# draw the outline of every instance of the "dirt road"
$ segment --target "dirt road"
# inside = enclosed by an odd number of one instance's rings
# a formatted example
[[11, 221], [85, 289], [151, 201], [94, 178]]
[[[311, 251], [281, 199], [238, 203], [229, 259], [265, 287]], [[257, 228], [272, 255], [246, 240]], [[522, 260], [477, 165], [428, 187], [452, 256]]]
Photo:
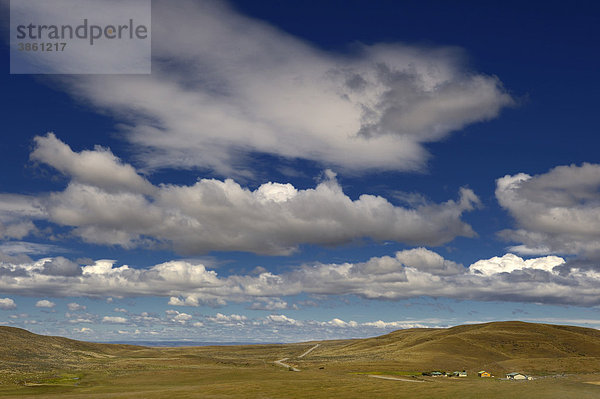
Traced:
[[[301, 370], [288, 364], [284, 362], [290, 358], [285, 358], [278, 360], [274, 361], [275, 364], [280, 366], [285, 367], [292, 371], [297, 372], [301, 371]], [[316, 344], [316, 345], [312, 347], [297, 357], [298, 358], [302, 358], [304, 357], [319, 346], [321, 344]]]

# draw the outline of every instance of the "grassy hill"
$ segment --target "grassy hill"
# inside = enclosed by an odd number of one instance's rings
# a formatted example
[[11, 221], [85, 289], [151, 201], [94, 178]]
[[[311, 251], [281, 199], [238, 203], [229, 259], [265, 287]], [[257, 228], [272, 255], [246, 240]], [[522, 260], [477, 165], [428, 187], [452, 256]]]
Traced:
[[528, 323], [512, 321], [460, 326], [444, 329], [414, 329], [400, 330], [379, 337], [343, 342], [336, 345], [325, 346], [313, 354], [313, 361], [319, 357], [339, 362], [353, 363], [358, 362], [388, 362], [395, 366], [399, 364], [408, 369], [445, 369], [449, 370], [466, 369], [488, 369], [499, 374], [508, 370], [523, 369], [531, 373], [548, 373], [600, 371], [600, 331], [594, 329], [578, 327]]
[[195, 359], [210, 363], [248, 364], [261, 363], [281, 357], [290, 357], [299, 367], [310, 368], [321, 364], [334, 363], [340, 367], [351, 368], [357, 364], [408, 370], [426, 370], [430, 369], [461, 370], [487, 369], [498, 374], [516, 369], [531, 373], [593, 372], [600, 371], [600, 330], [579, 327], [516, 322], [512, 321], [458, 326], [445, 329], [412, 329], [400, 330], [378, 337], [354, 340], [323, 341], [318, 348], [302, 359], [293, 359], [305, 348], [302, 344], [218, 347], [176, 348], [150, 348], [128, 345], [99, 344], [71, 340], [66, 338], [37, 335], [22, 329], [0, 326], [0, 364], [6, 370], [32, 371], [45, 369], [86, 367], [104, 364], [111, 359], [117, 360], [125, 358], [168, 359]]
[[[583, 399], [600, 397], [600, 331], [586, 328], [515, 322], [498, 322], [484, 324], [459, 326], [446, 329], [413, 329], [396, 331], [376, 338], [317, 342], [277, 345], [258, 345], [215, 347], [152, 348], [137, 346], [88, 343], [63, 338], [37, 335], [18, 328], [0, 327], [0, 397], [61, 398], [161, 398], [168, 397], [211, 398], [259, 398], [272, 397], [303, 398], [307, 397], [322, 398], [340, 397], [349, 398], [478, 398], [535, 397], [540, 399], [571, 398]], [[492, 379], [479, 379], [474, 373], [483, 368], [501, 377], [505, 371], [519, 371], [542, 378], [522, 384]], [[429, 379], [411, 375], [434, 369], [449, 371], [467, 369], [469, 378]], [[273, 361], [285, 358], [285, 363], [299, 368], [301, 372], [291, 372]], [[368, 377], [383, 374], [388, 380]], [[310, 347], [314, 349], [302, 357]]]
[[0, 326], [0, 378], [10, 376], [35, 372], [71, 369], [78, 369], [97, 363], [101, 360], [115, 358], [125, 353], [131, 354], [144, 348], [135, 346], [102, 344], [83, 342], [60, 337], [38, 335], [22, 329], [4, 326]]

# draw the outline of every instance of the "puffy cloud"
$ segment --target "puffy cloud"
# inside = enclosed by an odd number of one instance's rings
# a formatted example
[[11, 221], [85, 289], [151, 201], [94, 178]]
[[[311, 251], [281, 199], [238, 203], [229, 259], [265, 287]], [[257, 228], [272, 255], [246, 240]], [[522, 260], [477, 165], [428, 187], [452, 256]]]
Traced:
[[214, 316], [207, 317], [207, 320], [217, 323], [228, 324], [238, 324], [242, 323], [247, 320], [247, 316], [235, 314], [227, 315], [220, 313], [218, 313]]
[[[47, 219], [60, 225], [73, 227], [72, 232], [87, 242], [99, 244], [120, 245], [126, 248], [138, 246], [169, 247], [186, 254], [195, 254], [213, 251], [245, 251], [266, 254], [290, 254], [302, 243], [336, 245], [367, 237], [377, 240], [390, 240], [419, 245], [440, 245], [460, 236], [474, 236], [473, 228], [461, 220], [463, 213], [472, 210], [479, 205], [479, 199], [470, 189], [461, 188], [458, 202], [452, 200], [439, 204], [422, 204], [414, 208], [396, 206], [383, 197], [364, 194], [354, 201], [344, 193], [333, 172], [326, 171], [324, 180], [314, 188], [299, 190], [291, 185], [269, 182], [252, 191], [231, 180], [202, 179], [190, 186], [167, 184], [140, 189], [134, 183], [126, 184], [117, 172], [111, 181], [113, 168], [127, 168], [128, 173], [134, 170], [128, 165], [122, 164], [111, 154], [107, 162], [110, 166], [97, 187], [95, 178], [81, 179], [77, 173], [64, 191], [52, 193], [40, 201]], [[74, 153], [64, 144], [52, 137], [53, 144], [66, 148], [64, 156], [75, 158], [74, 163], [82, 154]], [[94, 158], [94, 153], [106, 154], [105, 150], [86, 151], [86, 157]]]
[[168, 315], [170, 320], [177, 323], [181, 324], [185, 324], [190, 320], [192, 319], [192, 316], [186, 313], [179, 312], [175, 310], [168, 310], [164, 312]]
[[9, 298], [0, 298], [0, 309], [5, 310], [9, 310], [16, 309], [16, 304], [13, 299]]
[[298, 325], [302, 325], [302, 323], [292, 318], [282, 315], [281, 315], [272, 314], [266, 317], [266, 323], [283, 324]]
[[476, 262], [469, 267], [469, 271], [472, 273], [478, 273], [488, 276], [500, 273], [509, 273], [520, 270], [527, 269], [533, 269], [545, 271], [551, 273], [556, 266], [559, 266], [565, 263], [565, 259], [555, 256], [550, 256], [525, 260], [513, 254], [507, 254], [501, 257], [494, 257], [490, 259], [482, 260]]
[[29, 159], [49, 165], [78, 182], [98, 187], [106, 191], [114, 191], [123, 190], [144, 193], [151, 193], [154, 188], [147, 180], [141, 177], [131, 165], [124, 164], [108, 149], [98, 146], [92, 151], [73, 152], [69, 146], [61, 141], [53, 133], [49, 133], [45, 136], [38, 136], [34, 137], [35, 147]]
[[126, 318], [117, 316], [104, 316], [102, 319], [102, 323], [117, 324], [124, 324], [128, 322], [128, 321]]
[[[78, 296], [103, 297], [108, 295], [121, 297], [160, 296], [168, 298], [171, 305], [224, 304], [229, 302], [268, 303], [269, 299], [275, 304], [283, 302], [280, 298], [302, 294], [317, 295], [353, 295], [369, 299], [397, 300], [423, 296], [476, 300], [493, 300], [588, 306], [600, 305], [600, 274], [591, 269], [566, 264], [563, 258], [552, 256], [524, 259], [513, 254], [481, 260], [466, 268], [442, 258], [432, 251], [422, 248], [397, 252], [394, 256], [375, 257], [363, 262], [301, 265], [287, 272], [276, 274], [268, 271], [257, 274], [234, 274], [224, 277], [200, 264], [180, 260], [168, 262], [145, 269], [135, 269], [126, 265], [115, 267], [114, 261], [98, 260], [94, 264], [81, 267], [81, 274], [70, 276], [50, 276], [42, 272], [47, 259], [19, 265], [5, 265], [6, 272], [0, 275], [0, 291], [18, 295]], [[240, 315], [226, 315], [219, 313], [208, 320], [218, 323], [237, 323], [246, 320]]]
[[[421, 47], [392, 44], [357, 46], [354, 54], [339, 54], [323, 51], [266, 24], [240, 15], [222, 3], [182, 1], [175, 6], [170, 1], [153, 2], [153, 72], [147, 76], [118, 76], [84, 75], [62, 78], [67, 89], [104, 111], [109, 110], [126, 122], [126, 136], [139, 149], [138, 158], [149, 168], [173, 167], [177, 168], [210, 167], [223, 174], [248, 173], [243, 166], [253, 152], [267, 153], [294, 159], [301, 158], [317, 161], [330, 166], [358, 170], [368, 168], [396, 170], [413, 170], [421, 168], [428, 155], [422, 144], [438, 140], [469, 124], [494, 118], [513, 101], [496, 77], [475, 73], [464, 67], [462, 51], [447, 47]], [[72, 166], [57, 163], [63, 170]]]
[[96, 322], [98, 318], [94, 316], [96, 315], [87, 315], [90, 317], [71, 317], [74, 315], [67, 314], [66, 317], [68, 318], [68, 322], [72, 324], [76, 324], [87, 323], [91, 324]]
[[69, 303], [67, 306], [69, 310], [70, 311], [74, 312], [75, 311], [84, 311], [88, 308], [84, 305], [81, 305], [77, 303], [73, 302], [74, 303]]
[[396, 259], [405, 265], [436, 275], [447, 275], [458, 274], [464, 272], [464, 268], [463, 266], [452, 261], [447, 260], [438, 254], [425, 248], [415, 248], [396, 253]]
[[38, 300], [35, 306], [41, 308], [54, 308], [56, 304], [53, 302], [46, 300], [40, 300], [39, 302]]
[[557, 253], [572, 254], [600, 258], [600, 205], [600, 165], [585, 163], [580, 165], [559, 166], [544, 174], [533, 176], [522, 173], [512, 176], [508, 175], [497, 180], [496, 196], [501, 206], [508, 210], [517, 224], [518, 229], [501, 231], [500, 236], [521, 244], [513, 246], [511, 250], [524, 254], [540, 254]]
[[47, 259], [43, 266], [42, 273], [44, 274], [58, 276], [72, 276], [81, 274], [81, 269], [78, 264], [67, 259], [61, 256], [53, 258]]
[[[301, 265], [285, 273], [277, 274], [266, 271], [259, 274], [234, 274], [221, 278], [216, 271], [207, 269], [204, 265], [181, 260], [168, 262], [145, 269], [135, 269], [126, 265], [115, 267], [114, 261], [103, 260], [81, 267], [81, 274], [70, 276], [50, 276], [42, 272], [47, 259], [19, 265], [4, 265], [6, 271], [0, 275], [0, 291], [19, 295], [78, 296], [98, 297], [111, 296], [125, 297], [146, 296], [160, 296], [168, 298], [171, 305], [197, 306], [203, 304], [224, 304], [228, 302], [269, 303], [277, 304], [283, 302], [280, 298], [302, 294], [317, 295], [355, 295], [363, 298], [394, 300], [424, 296], [477, 300], [494, 300], [592, 306], [600, 304], [600, 274], [592, 270], [566, 264], [563, 258], [554, 256], [526, 259], [511, 254], [478, 261], [467, 268], [442, 258], [432, 251], [422, 248], [397, 252], [394, 256], [375, 257], [363, 262]], [[244, 321], [243, 316], [218, 314], [208, 319], [213, 322], [235, 323]]]
[[358, 323], [354, 321], [346, 322], [338, 318], [333, 318], [335, 319], [330, 320], [327, 324], [337, 327], [345, 328], [352, 327], [357, 327]]

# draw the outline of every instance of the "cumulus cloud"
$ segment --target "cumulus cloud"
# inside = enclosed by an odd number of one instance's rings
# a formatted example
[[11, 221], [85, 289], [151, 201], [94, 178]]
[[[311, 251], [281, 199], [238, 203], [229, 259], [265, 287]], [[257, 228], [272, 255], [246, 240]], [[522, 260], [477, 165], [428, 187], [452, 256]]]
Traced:
[[[253, 191], [232, 180], [201, 179], [191, 186], [168, 184], [155, 186], [142, 179], [136, 185], [131, 166], [122, 163], [104, 149], [85, 152], [85, 158], [95, 159], [95, 169], [107, 168], [100, 181], [94, 176], [85, 179], [65, 166], [64, 173], [75, 173], [64, 191], [51, 193], [40, 200], [45, 218], [60, 225], [73, 227], [72, 233], [87, 242], [99, 244], [118, 245], [128, 248], [139, 246], [168, 247], [185, 254], [197, 254], [212, 251], [245, 251], [266, 254], [290, 254], [302, 243], [337, 245], [366, 237], [377, 240], [391, 240], [416, 245], [440, 245], [460, 236], [474, 236], [473, 228], [461, 220], [463, 213], [472, 210], [479, 205], [479, 199], [470, 189], [461, 188], [458, 201], [451, 200], [438, 204], [422, 204], [412, 209], [396, 206], [383, 197], [364, 194], [354, 201], [344, 193], [332, 171], [326, 170], [324, 180], [312, 188], [300, 190], [289, 184], [269, 182], [263, 184]], [[47, 146], [63, 148], [60, 155], [72, 159], [64, 164], [78, 163], [82, 153], [77, 153], [51, 135], [37, 141], [37, 151]], [[115, 181], [111, 181], [112, 169], [126, 168], [125, 179], [115, 171]], [[63, 273], [76, 270], [66, 264], [54, 269]], [[46, 162], [50, 156], [37, 155], [35, 159]]]
[[[265, 23], [242, 16], [222, 2], [153, 2], [153, 72], [147, 76], [118, 76], [84, 75], [62, 78], [67, 90], [102, 110], [113, 112], [124, 122], [126, 138], [139, 149], [138, 158], [148, 168], [176, 168], [209, 167], [224, 175], [250, 173], [243, 167], [252, 153], [259, 152], [295, 159], [300, 158], [318, 161], [328, 166], [356, 170], [366, 169], [413, 170], [422, 168], [428, 155], [422, 144], [439, 140], [466, 125], [495, 118], [503, 108], [514, 103], [497, 78], [473, 71], [464, 65], [462, 52], [456, 48], [394, 44], [357, 45], [352, 53], [341, 54], [320, 50]], [[56, 163], [63, 169], [72, 168], [72, 164]]]
[[115, 324], [124, 324], [128, 322], [128, 321], [126, 318], [117, 316], [105, 316], [102, 318], [102, 322], [104, 323]]
[[469, 267], [469, 271], [472, 273], [477, 273], [488, 276], [501, 273], [510, 273], [524, 269], [541, 270], [547, 272], [552, 273], [555, 267], [560, 266], [566, 262], [563, 258], [555, 256], [550, 256], [539, 258], [534, 258], [525, 260], [513, 254], [507, 254], [501, 257], [494, 257], [490, 259], [482, 260], [476, 262]]
[[501, 231], [500, 235], [508, 240], [519, 243], [510, 249], [521, 254], [546, 254], [553, 253], [572, 254], [599, 259], [600, 255], [600, 188], [600, 164], [585, 163], [581, 165], [558, 166], [544, 174], [532, 176], [523, 173], [505, 176], [497, 180], [496, 196], [501, 206], [508, 210], [517, 224], [517, 229]]
[[79, 153], [73, 152], [71, 148], [60, 140], [53, 133], [49, 133], [45, 136], [38, 136], [34, 137], [35, 147], [29, 159], [49, 165], [78, 182], [91, 185], [110, 192], [122, 190], [146, 193], [153, 191], [154, 187], [145, 179], [139, 175], [131, 165], [123, 164], [109, 149], [98, 146], [93, 150], [85, 150]]
[[272, 314], [266, 317], [267, 324], [268, 323], [282, 324], [297, 325], [302, 325], [302, 323], [292, 318], [282, 315]]
[[192, 319], [192, 316], [186, 313], [181, 312], [174, 310], [166, 310], [165, 312], [168, 316], [171, 321], [181, 324], [185, 324], [190, 320]]
[[357, 327], [358, 323], [354, 321], [352, 321], [346, 322], [338, 318], [333, 318], [335, 319], [330, 320], [327, 324], [337, 327], [347, 328], [348, 327]]
[[238, 324], [242, 323], [247, 320], [247, 316], [235, 314], [227, 315], [221, 313], [217, 313], [215, 316], [211, 316], [207, 317], [207, 320], [217, 323], [230, 324]]
[[84, 305], [81, 305], [77, 303], [73, 302], [74, 303], [69, 303], [67, 306], [70, 312], [71, 311], [84, 311], [88, 308]]
[[0, 298], [0, 309], [5, 310], [9, 310], [16, 309], [16, 304], [13, 299], [9, 298]]
[[[137, 269], [124, 265], [115, 267], [115, 261], [103, 260], [81, 267], [81, 274], [73, 276], [52, 276], [42, 273], [46, 259], [24, 264], [3, 266], [11, 273], [0, 274], [0, 291], [16, 295], [81, 296], [95, 297], [116, 296], [120, 297], [157, 296], [168, 298], [171, 305], [184, 304], [191, 306], [232, 302], [263, 303], [271, 300], [276, 303], [285, 297], [303, 294], [316, 295], [353, 295], [368, 299], [397, 300], [422, 296], [489, 301], [506, 301], [589, 306], [600, 305], [600, 275], [594, 270], [567, 265], [563, 258], [552, 256], [524, 259], [513, 254], [481, 260], [467, 267], [451, 262], [424, 247], [397, 252], [394, 256], [374, 257], [364, 262], [301, 265], [287, 272], [276, 274], [268, 271], [257, 274], [234, 274], [224, 277], [200, 264], [182, 260], [167, 262], [144, 269]], [[218, 314], [209, 319], [214, 322], [236, 323], [244, 321], [243, 316]]]
[[59, 256], [54, 258], [49, 259], [44, 263], [42, 271], [43, 274], [58, 276], [70, 276], [77, 275], [81, 273], [81, 269], [78, 264], [67, 259], [63, 257]]
[[38, 300], [35, 306], [41, 308], [54, 308], [56, 304], [53, 302], [46, 300], [40, 300], [39, 302]]

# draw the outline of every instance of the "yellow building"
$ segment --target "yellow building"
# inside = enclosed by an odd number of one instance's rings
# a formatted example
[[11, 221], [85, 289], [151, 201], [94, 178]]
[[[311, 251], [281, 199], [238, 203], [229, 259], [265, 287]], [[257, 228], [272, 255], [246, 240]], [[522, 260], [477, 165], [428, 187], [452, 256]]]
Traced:
[[485, 371], [479, 371], [478, 374], [479, 377], [491, 377], [491, 374], [489, 372]]

